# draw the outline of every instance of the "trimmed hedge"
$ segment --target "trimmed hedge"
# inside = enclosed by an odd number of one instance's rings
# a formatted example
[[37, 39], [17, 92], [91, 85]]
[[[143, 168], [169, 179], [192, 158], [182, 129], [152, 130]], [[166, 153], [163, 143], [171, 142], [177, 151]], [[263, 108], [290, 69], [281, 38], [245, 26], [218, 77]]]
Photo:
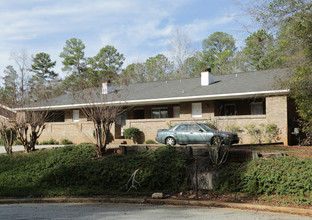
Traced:
[[297, 204], [312, 204], [312, 159], [306, 159], [302, 160], [294, 157], [281, 157], [279, 158], [273, 158], [268, 160], [260, 159], [242, 164], [231, 164], [227, 166], [219, 176], [217, 182], [217, 190], [221, 192], [231, 191], [232, 192], [242, 192], [254, 195], [263, 195], [267, 196], [276, 195], [287, 199], [289, 202]]
[[118, 155], [105, 158], [97, 159], [95, 148], [90, 145], [80, 145], [76, 146], [66, 146], [61, 148], [34, 152], [28, 155], [22, 154], [15, 154], [12, 156], [0, 155], [0, 197], [29, 197], [52, 196], [84, 196], [118, 194], [123, 194], [127, 191], [123, 187], [127, 182], [133, 172], [138, 168], [141, 168], [137, 175], [137, 179], [140, 183], [142, 187], [138, 191], [132, 190], [129, 192], [134, 193], [159, 190], [165, 192], [179, 191], [185, 189], [188, 183], [187, 172], [189, 161], [185, 154], [172, 147], [162, 147], [153, 152], [142, 151], [129, 155], [124, 156]]

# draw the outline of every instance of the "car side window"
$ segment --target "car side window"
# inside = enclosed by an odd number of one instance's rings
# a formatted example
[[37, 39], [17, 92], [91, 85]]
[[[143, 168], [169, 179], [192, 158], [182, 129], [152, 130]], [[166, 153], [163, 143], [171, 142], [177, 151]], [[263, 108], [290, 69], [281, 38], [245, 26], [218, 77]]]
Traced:
[[188, 131], [188, 125], [184, 124], [180, 125], [179, 127], [177, 127], [175, 131], [181, 132]]
[[198, 125], [194, 124], [190, 124], [189, 127], [189, 131], [193, 132], [197, 132], [201, 129], [200, 128]]

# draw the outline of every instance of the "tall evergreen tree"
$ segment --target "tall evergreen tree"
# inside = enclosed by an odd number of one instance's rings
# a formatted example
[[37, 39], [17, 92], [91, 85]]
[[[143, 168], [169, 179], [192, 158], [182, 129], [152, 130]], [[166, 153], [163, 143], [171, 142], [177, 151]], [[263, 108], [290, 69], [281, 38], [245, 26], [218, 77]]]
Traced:
[[276, 34], [279, 48], [279, 56], [287, 57], [283, 67], [288, 68], [288, 71], [292, 73], [289, 77], [285, 77], [286, 81], [285, 83], [287, 88], [290, 88], [290, 94], [294, 99], [297, 106], [297, 111], [302, 121], [303, 129], [310, 138], [312, 138], [312, 113], [311, 108], [312, 98], [311, 94], [312, 82], [311, 78], [312, 62], [312, 5], [311, 1], [303, 0], [269, 0], [262, 2], [260, 1], [249, 9], [250, 14], [263, 26], [271, 30]]
[[174, 69], [174, 65], [167, 57], [162, 54], [158, 54], [157, 56], [148, 58], [145, 63], [146, 73], [145, 80], [148, 81], [157, 81], [171, 79], [173, 76]]
[[2, 98], [4, 102], [5, 103], [15, 105], [18, 103], [18, 76], [17, 72], [12, 65], [8, 65], [4, 71], [5, 76], [3, 78], [4, 82], [4, 86], [3, 91]]
[[70, 38], [72, 39], [66, 41], [66, 45], [63, 47], [63, 51], [60, 53], [60, 57], [63, 58], [62, 64], [65, 66], [61, 69], [64, 71], [68, 71], [71, 74], [77, 75], [78, 77], [83, 70], [85, 66], [85, 62], [86, 60], [84, 54], [85, 45], [83, 44], [82, 40], [74, 38]]
[[37, 100], [44, 98], [52, 97], [54, 92], [54, 91], [58, 85], [58, 81], [57, 78], [58, 74], [52, 69], [56, 66], [56, 61], [52, 62], [50, 55], [42, 52], [35, 55], [32, 59], [32, 63], [30, 71], [34, 72], [35, 74], [30, 78], [28, 82], [29, 90], [29, 98]]
[[245, 39], [245, 44], [246, 44], [242, 51], [243, 57], [244, 55], [245, 65], [247, 65], [249, 70], [263, 70], [272, 68], [278, 64], [280, 63], [281, 58], [277, 55], [277, 51], [276, 44], [274, 41], [273, 35], [266, 32], [266, 31], [262, 29], [255, 32]]
[[232, 72], [232, 69], [230, 64], [232, 57], [233, 59], [234, 54], [237, 49], [233, 36], [224, 32], [215, 32], [206, 39], [203, 40], [202, 45], [203, 50], [202, 53], [202, 58], [203, 66], [210, 67], [214, 73], [228, 73]]
[[[108, 80], [112, 81], [116, 80], [117, 76], [117, 75], [120, 71], [122, 66], [125, 59], [123, 55], [124, 54], [119, 53], [115, 47], [108, 45], [106, 46], [100, 50], [98, 54], [92, 58], [90, 58], [88, 62], [90, 66], [88, 70], [88, 81], [92, 80], [90, 81], [96, 82], [100, 85], [103, 81], [107, 81]], [[91, 84], [94, 85], [94, 83]]]
[[60, 57], [64, 59], [63, 60], [62, 62], [63, 66], [62, 70], [68, 72], [68, 76], [63, 80], [60, 86], [60, 89], [64, 92], [68, 92], [74, 90], [79, 90], [79, 84], [80, 82], [85, 80], [86, 78], [85, 74], [87, 73], [86, 60], [84, 53], [85, 46], [82, 41], [82, 40], [74, 38], [70, 38], [72, 39], [66, 41], [66, 45], [63, 47], [63, 51], [61, 52]]
[[42, 52], [37, 54], [32, 59], [31, 71], [35, 73], [36, 75], [37, 76], [45, 80], [52, 80], [54, 79], [59, 75], [52, 70], [55, 66], [56, 65], [56, 61], [52, 62], [49, 54]]

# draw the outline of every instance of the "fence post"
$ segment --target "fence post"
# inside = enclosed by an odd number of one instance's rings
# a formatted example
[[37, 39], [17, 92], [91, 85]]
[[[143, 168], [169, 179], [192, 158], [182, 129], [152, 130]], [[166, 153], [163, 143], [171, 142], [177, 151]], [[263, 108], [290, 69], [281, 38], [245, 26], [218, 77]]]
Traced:
[[121, 154], [124, 155], [128, 154], [127, 153], [127, 147], [123, 145], [120, 145], [121, 150]]

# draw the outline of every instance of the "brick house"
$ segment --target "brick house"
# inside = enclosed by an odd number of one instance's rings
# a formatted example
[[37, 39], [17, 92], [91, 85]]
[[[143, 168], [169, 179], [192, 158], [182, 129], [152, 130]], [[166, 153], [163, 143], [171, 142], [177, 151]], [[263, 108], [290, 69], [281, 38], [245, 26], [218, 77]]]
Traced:
[[[203, 72], [199, 78], [179, 79], [156, 82], [139, 83], [124, 85], [113, 89], [114, 92], [109, 92], [111, 87], [104, 87], [108, 97], [115, 93], [115, 100], [108, 101], [112, 104], [117, 103], [124, 106], [125, 112], [119, 117], [113, 126], [111, 132], [115, 139], [122, 139], [124, 129], [131, 127], [137, 127], [143, 132], [145, 140], [154, 140], [158, 129], [166, 129], [171, 125], [192, 121], [213, 123], [222, 131], [229, 125], [235, 125], [241, 128], [252, 123], [256, 125], [274, 123], [280, 130], [280, 141], [287, 145], [292, 141], [290, 134], [294, 127], [295, 107], [288, 95], [289, 90], [280, 88], [274, 84], [286, 74], [283, 69], [270, 70], [223, 75], [213, 75], [208, 72]], [[86, 118], [78, 108], [85, 104], [82, 100], [76, 101], [69, 95], [64, 95], [52, 100], [44, 106], [37, 106], [38, 109], [45, 108], [54, 113], [54, 118], [49, 122], [40, 138], [40, 141], [52, 138], [59, 141], [65, 137], [75, 143], [94, 142], [93, 135], [93, 123]], [[244, 144], [252, 141], [245, 131], [238, 134]], [[105, 103], [98, 100], [99, 105]], [[97, 88], [99, 91], [103, 88]]]

